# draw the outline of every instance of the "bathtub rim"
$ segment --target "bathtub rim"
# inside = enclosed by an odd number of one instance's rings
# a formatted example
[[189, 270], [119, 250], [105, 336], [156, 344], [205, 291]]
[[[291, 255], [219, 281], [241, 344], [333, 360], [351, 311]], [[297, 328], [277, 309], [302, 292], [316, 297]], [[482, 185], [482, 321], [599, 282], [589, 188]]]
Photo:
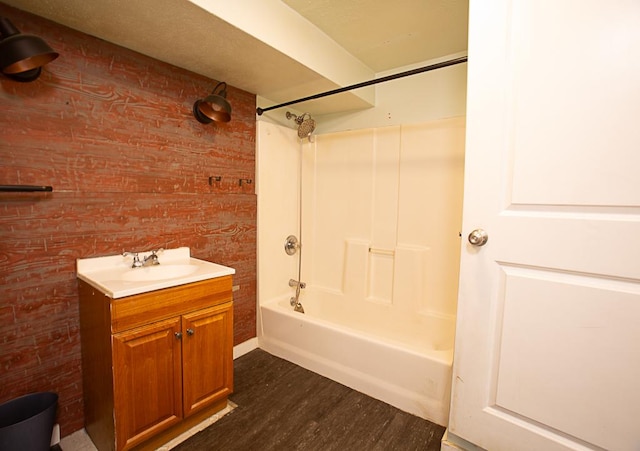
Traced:
[[293, 319], [311, 323], [318, 323], [331, 330], [356, 338], [364, 336], [373, 342], [381, 344], [383, 346], [422, 357], [426, 357], [437, 362], [452, 367], [454, 346], [448, 349], [430, 349], [418, 350], [400, 341], [385, 337], [380, 337], [369, 332], [347, 327], [343, 325], [334, 323], [325, 319], [309, 315], [299, 313], [288, 307], [289, 297], [291, 297], [287, 295], [282, 297], [273, 299], [263, 303], [258, 306], [260, 311], [258, 332], [259, 337], [263, 335], [263, 330], [262, 307], [271, 310], [275, 310]]

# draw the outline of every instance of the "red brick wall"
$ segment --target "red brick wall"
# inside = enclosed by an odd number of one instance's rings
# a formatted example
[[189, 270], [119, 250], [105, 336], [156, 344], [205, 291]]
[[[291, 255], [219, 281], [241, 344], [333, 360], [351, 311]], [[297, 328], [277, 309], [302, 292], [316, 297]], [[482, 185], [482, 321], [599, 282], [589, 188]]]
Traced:
[[[0, 193], [0, 402], [34, 391], [55, 391], [60, 395], [58, 417], [63, 436], [83, 427], [81, 366], [77, 289], [75, 267], [76, 259], [158, 248], [190, 247], [193, 256], [236, 268], [235, 284], [241, 287], [235, 294], [235, 344], [255, 336], [256, 277], [256, 198], [253, 184], [239, 184], [239, 179], [255, 179], [255, 95], [228, 86], [228, 98], [233, 108], [231, 123], [202, 125], [191, 114], [193, 102], [209, 93], [217, 82], [0, 4], [0, 16], [6, 16], [22, 31], [43, 37], [61, 56], [45, 67], [39, 80], [31, 83], [18, 83], [0, 75], [0, 184], [53, 185], [53, 193]], [[223, 177], [210, 187], [209, 176]]]

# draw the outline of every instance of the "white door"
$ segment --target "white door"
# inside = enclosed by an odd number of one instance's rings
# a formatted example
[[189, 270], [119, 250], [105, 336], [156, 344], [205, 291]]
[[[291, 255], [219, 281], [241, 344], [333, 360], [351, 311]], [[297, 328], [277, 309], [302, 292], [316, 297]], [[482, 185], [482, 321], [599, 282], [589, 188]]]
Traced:
[[[449, 432], [488, 450], [640, 449], [640, 0], [496, 0], [491, 2], [472, 0], [470, 6], [467, 149], [460, 290]], [[479, 227], [489, 234], [485, 246], [471, 246], [466, 235]]]

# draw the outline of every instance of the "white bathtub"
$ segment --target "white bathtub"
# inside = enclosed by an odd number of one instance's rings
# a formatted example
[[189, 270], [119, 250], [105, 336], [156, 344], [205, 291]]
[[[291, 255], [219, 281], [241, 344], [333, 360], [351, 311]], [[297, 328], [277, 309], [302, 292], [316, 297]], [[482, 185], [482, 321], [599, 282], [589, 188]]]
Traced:
[[326, 292], [321, 293], [306, 289], [301, 299], [306, 314], [294, 312], [289, 303], [289, 297], [263, 302], [260, 308], [261, 324], [260, 347], [269, 352], [405, 411], [444, 426], [447, 425], [449, 410], [454, 329], [454, 319], [423, 315], [394, 313], [386, 306], [368, 302], [364, 305], [345, 301]]

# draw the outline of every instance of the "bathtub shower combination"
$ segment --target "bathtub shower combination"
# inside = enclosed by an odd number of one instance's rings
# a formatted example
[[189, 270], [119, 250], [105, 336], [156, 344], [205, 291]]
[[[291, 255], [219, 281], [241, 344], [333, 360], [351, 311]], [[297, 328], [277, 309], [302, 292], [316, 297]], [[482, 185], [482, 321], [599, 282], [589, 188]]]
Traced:
[[[258, 171], [259, 313], [259, 344], [265, 350], [403, 410], [442, 425], [447, 425], [449, 411], [460, 240], [464, 138], [464, 118], [456, 118], [416, 125], [388, 127], [320, 135], [313, 140], [292, 139], [287, 128], [259, 121]], [[299, 175], [288, 185], [267, 175], [285, 170]]]

